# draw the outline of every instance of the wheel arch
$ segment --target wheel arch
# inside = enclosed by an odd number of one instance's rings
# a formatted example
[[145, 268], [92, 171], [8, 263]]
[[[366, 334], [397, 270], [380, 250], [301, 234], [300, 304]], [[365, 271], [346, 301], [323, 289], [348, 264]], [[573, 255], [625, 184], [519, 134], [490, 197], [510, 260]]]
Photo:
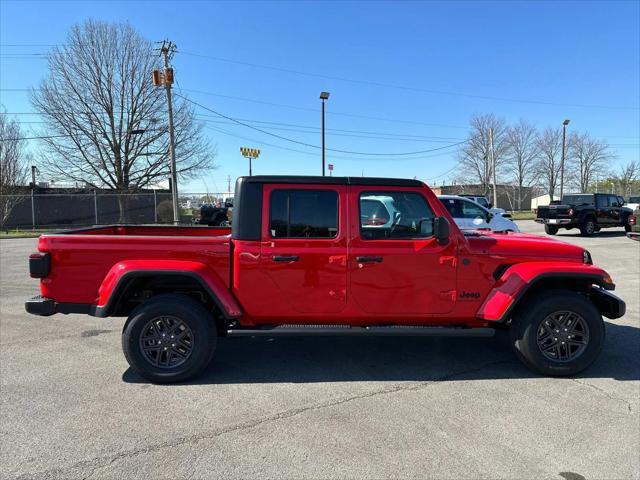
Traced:
[[241, 315], [240, 309], [236, 301], [220, 278], [208, 270], [206, 266], [197, 262], [176, 262], [190, 265], [166, 265], [160, 268], [140, 264], [128, 265], [123, 263], [114, 265], [104, 280], [99, 290], [98, 305], [93, 308], [91, 313], [97, 317], [120, 316], [128, 316], [135, 306], [156, 295], [166, 293], [177, 293], [195, 297], [211, 310], [217, 312], [220, 317], [229, 320], [237, 318]]
[[[615, 286], [605, 271], [590, 265], [570, 264], [566, 271], [562, 271], [562, 264], [553, 263], [545, 266], [543, 261], [527, 270], [528, 264], [515, 264], [505, 269], [498, 281], [479, 309], [476, 315], [480, 319], [503, 324], [508, 322], [517, 310], [526, 304], [526, 300], [543, 291], [568, 290], [592, 296], [595, 284], [600, 289], [613, 290]], [[601, 313], [609, 317], [610, 309], [605, 307], [603, 302], [592, 301]], [[548, 268], [552, 271], [543, 271]]]

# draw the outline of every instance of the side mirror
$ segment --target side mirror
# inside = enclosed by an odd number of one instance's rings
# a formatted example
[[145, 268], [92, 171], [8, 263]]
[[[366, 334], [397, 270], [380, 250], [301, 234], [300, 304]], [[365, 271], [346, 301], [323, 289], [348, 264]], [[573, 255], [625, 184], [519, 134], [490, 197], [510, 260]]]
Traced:
[[493, 204], [491, 203], [489, 203], [488, 206], [489, 209], [493, 208]]
[[443, 245], [449, 242], [450, 229], [450, 225], [446, 217], [437, 217], [433, 219], [433, 232], [439, 244]]
[[433, 235], [434, 229], [434, 219], [421, 219], [419, 223], [420, 236], [424, 237], [429, 237]]

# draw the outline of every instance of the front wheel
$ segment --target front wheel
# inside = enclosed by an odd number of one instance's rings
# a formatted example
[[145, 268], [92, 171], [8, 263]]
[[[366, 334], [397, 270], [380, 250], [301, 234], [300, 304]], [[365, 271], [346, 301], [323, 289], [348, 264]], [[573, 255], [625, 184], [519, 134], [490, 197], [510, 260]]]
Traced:
[[605, 333], [604, 323], [600, 314], [593, 304], [583, 296], [571, 291], [558, 291], [550, 294], [539, 295], [527, 301], [531, 308], [520, 309], [513, 321], [510, 333], [513, 347], [520, 360], [531, 369], [545, 375], [556, 376], [565, 376], [574, 375], [585, 369], [593, 363], [601, 351], [604, 343]]
[[184, 381], [194, 377], [203, 371], [210, 362], [215, 350], [217, 334], [213, 317], [200, 303], [184, 295], [170, 294], [163, 294], [151, 298], [133, 311], [125, 324], [122, 334], [122, 345], [124, 354], [130, 366], [139, 374], [150, 381], [160, 383]]

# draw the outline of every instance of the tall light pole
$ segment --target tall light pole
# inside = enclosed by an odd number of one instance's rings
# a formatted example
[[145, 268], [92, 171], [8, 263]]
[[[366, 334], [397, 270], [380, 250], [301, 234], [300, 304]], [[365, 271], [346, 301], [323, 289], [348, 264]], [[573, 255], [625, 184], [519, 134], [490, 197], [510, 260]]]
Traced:
[[562, 145], [560, 175], [561, 173], [560, 186], [560, 201], [563, 197], [564, 179], [564, 165], [565, 161], [566, 139], [566, 128], [570, 121], [568, 118], [563, 121], [563, 130]]
[[329, 99], [330, 93], [328, 92], [324, 92], [324, 91], [320, 93], [320, 98], [322, 101], [322, 176], [325, 176], [325, 101]]
[[252, 160], [258, 158], [260, 154], [260, 150], [258, 149], [251, 148], [245, 147], [240, 147], [240, 151], [241, 153], [244, 157], [249, 159], [249, 176], [252, 176]]

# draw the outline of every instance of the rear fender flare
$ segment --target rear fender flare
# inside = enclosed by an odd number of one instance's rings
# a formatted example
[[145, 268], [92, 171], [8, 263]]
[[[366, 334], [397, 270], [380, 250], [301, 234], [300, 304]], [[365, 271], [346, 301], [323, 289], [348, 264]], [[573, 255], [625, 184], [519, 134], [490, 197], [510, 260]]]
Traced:
[[222, 280], [218, 275], [201, 262], [183, 261], [165, 261], [161, 262], [155, 261], [134, 260], [120, 262], [114, 265], [106, 275], [99, 289], [97, 304], [92, 310], [93, 315], [99, 317], [106, 317], [112, 314], [122, 294], [131, 280], [139, 277], [152, 275], [187, 276], [197, 281], [209, 295], [220, 310], [224, 317], [228, 319], [234, 319], [241, 316], [241, 310], [236, 300]]
[[582, 281], [589, 286], [596, 285], [611, 291], [616, 287], [611, 282], [609, 275], [603, 270], [592, 265], [573, 262], [527, 262], [510, 266], [502, 274], [476, 313], [476, 317], [482, 320], [501, 323], [508, 321], [513, 310], [528, 291], [541, 282], [552, 279], [560, 281], [565, 280], [569, 282]]

